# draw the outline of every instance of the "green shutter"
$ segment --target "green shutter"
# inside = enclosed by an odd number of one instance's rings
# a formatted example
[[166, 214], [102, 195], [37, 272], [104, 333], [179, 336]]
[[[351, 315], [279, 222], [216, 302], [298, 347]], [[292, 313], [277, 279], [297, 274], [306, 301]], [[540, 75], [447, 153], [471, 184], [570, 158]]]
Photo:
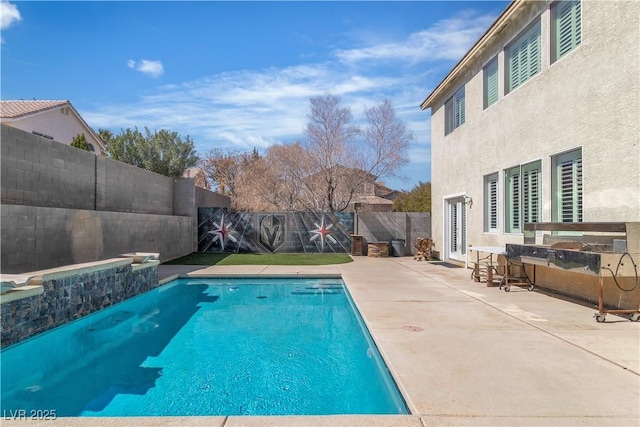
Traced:
[[522, 189], [523, 203], [523, 219], [524, 223], [540, 222], [541, 218], [541, 181], [541, 162], [539, 161], [523, 166], [522, 171], [523, 191]]
[[446, 135], [465, 122], [465, 88], [464, 85], [454, 94], [454, 96], [445, 102], [445, 134]]
[[451, 222], [450, 227], [450, 252], [458, 252], [458, 214], [457, 203], [452, 203], [450, 206], [451, 211], [450, 214], [450, 218]]
[[449, 134], [454, 128], [454, 113], [453, 100], [451, 97], [445, 104], [445, 135]]
[[455, 94], [455, 106], [456, 112], [455, 123], [455, 127], [459, 126], [465, 122], [465, 97], [464, 86]]
[[554, 186], [555, 195], [554, 200], [553, 212], [554, 220], [561, 222], [582, 222], [583, 218], [583, 211], [582, 166], [582, 159], [581, 150], [576, 150], [557, 157], [555, 169]]
[[485, 108], [497, 102], [498, 98], [498, 62], [496, 58], [488, 64], [485, 68]]
[[485, 190], [484, 199], [484, 232], [497, 232], [498, 224], [498, 174], [495, 173], [491, 175], [485, 176], [484, 181]]
[[581, 4], [580, 0], [574, 0], [572, 1], [560, 1], [554, 5], [553, 24], [555, 29], [553, 33], [555, 40], [555, 51], [553, 59], [554, 61], [560, 58], [578, 46], [581, 42]]
[[541, 71], [541, 53], [540, 20], [512, 43], [508, 50], [508, 61], [509, 63], [507, 81], [507, 91], [510, 92]]
[[465, 253], [466, 255], [466, 232], [467, 234], [466, 227], [466, 205], [465, 203], [461, 203], [461, 207], [460, 211], [461, 215], [461, 219], [462, 223], [461, 224], [460, 253], [464, 255]]
[[509, 55], [508, 86], [508, 93], [514, 89], [519, 85], [520, 81], [519, 53], [518, 49], [516, 47], [512, 47], [509, 51]]
[[520, 230], [520, 175], [515, 174], [511, 178], [510, 186], [509, 190], [512, 196], [511, 226], [511, 232], [516, 232]]
[[520, 212], [521, 201], [520, 170], [520, 166], [506, 170], [505, 176], [506, 180], [505, 191], [506, 198], [505, 203], [505, 231], [508, 233], [516, 233], [520, 232], [520, 221], [521, 217]]
[[526, 79], [528, 79], [541, 71], [541, 48], [540, 25], [537, 26], [537, 31], [534, 31], [529, 37], [527, 49], [528, 58], [528, 69], [529, 73]]
[[559, 167], [560, 181], [561, 220], [561, 222], [582, 222], [582, 158], [562, 162]]
[[497, 177], [490, 181], [489, 195], [490, 201], [489, 221], [491, 230], [497, 230]]
[[573, 17], [574, 15], [574, 36], [575, 34], [574, 43], [574, 47], [577, 47], [581, 42], [581, 24], [582, 20], [581, 11], [581, 0], [577, 0], [575, 3]]

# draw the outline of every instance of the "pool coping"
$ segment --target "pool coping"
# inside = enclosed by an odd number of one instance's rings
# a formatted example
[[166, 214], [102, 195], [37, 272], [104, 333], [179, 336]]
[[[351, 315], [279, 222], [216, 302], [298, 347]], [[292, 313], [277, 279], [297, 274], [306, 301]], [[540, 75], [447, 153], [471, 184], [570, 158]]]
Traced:
[[197, 273], [193, 274], [189, 273], [178, 273], [159, 280], [159, 285], [163, 285], [177, 279], [202, 278], [202, 279], [209, 278], [262, 278], [266, 277], [281, 278], [315, 278], [338, 279], [342, 279], [341, 274], [317, 274], [305, 273], [283, 274], [260, 274], [250, 273], [246, 274], [238, 273], [222, 273], [218, 274], [204, 273]]

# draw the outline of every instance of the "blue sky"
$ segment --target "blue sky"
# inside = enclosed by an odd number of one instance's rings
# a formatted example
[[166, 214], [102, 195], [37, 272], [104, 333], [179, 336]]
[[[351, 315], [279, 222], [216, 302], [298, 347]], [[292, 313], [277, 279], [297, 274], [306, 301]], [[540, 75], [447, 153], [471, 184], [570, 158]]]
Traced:
[[422, 112], [418, 106], [507, 6], [508, 1], [314, 2], [220, 2], [108, 1], [24, 2], [2, 0], [1, 27], [1, 99], [68, 99], [93, 129], [106, 128], [116, 133], [127, 127], [173, 130], [192, 137], [201, 156], [213, 148], [247, 151], [303, 139], [309, 111], [309, 98], [330, 93], [340, 97], [343, 105], [350, 107], [356, 124], [364, 123], [364, 111], [387, 98], [416, 137], [409, 151], [411, 162], [399, 172], [407, 180], [383, 179], [390, 188], [407, 190], [430, 179], [430, 112]]

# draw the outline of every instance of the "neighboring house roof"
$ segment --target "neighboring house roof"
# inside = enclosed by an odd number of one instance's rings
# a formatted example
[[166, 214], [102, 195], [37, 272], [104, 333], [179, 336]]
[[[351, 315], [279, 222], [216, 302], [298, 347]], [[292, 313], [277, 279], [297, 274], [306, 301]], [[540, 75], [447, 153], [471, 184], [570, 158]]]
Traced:
[[84, 120], [70, 102], [69, 100], [2, 100], [0, 103], [0, 122], [10, 125], [12, 122], [16, 122], [57, 109], [68, 108], [71, 113], [75, 116], [86, 130], [90, 137], [99, 145], [100, 151], [106, 151], [106, 147], [99, 136], [93, 130]]
[[205, 173], [201, 168], [196, 167], [192, 167], [185, 170], [183, 174], [183, 178], [190, 178], [194, 179], [194, 182], [196, 186], [210, 190], [210, 186]]
[[31, 101], [19, 100], [1, 100], [0, 118], [17, 118], [53, 109], [54, 108], [64, 106], [71, 103], [66, 100], [35, 100]]
[[395, 203], [394, 202], [388, 199], [381, 197], [373, 195], [374, 196], [370, 195], [366, 196], [358, 196], [355, 202], [370, 205], [374, 204], [379, 205], [386, 205], [391, 206]]
[[350, 203], [355, 210], [358, 205], [359, 209], [366, 206], [378, 208], [375, 210], [391, 211], [393, 207], [394, 202], [377, 194], [380, 189], [384, 189], [389, 190], [389, 189], [379, 184], [372, 182], [365, 182], [363, 185], [363, 189], [362, 193], [357, 194], [354, 201]]
[[392, 201], [396, 199], [401, 192], [397, 190], [394, 190], [389, 188], [385, 185], [381, 183], [375, 183], [375, 195]]
[[450, 85], [457, 84], [456, 80], [469, 63], [475, 58], [494, 37], [498, 35], [509, 25], [514, 14], [529, 6], [527, 3], [536, 3], [523, 0], [513, 0], [497, 19], [463, 57], [442, 81], [438, 85], [425, 100], [421, 103], [420, 107], [423, 111], [433, 106], [435, 100], [437, 99], [449, 90]]

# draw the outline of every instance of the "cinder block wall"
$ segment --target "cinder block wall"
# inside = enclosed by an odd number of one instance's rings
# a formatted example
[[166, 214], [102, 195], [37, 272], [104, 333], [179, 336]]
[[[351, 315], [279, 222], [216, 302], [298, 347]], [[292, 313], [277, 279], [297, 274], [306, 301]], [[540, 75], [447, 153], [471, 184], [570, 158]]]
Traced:
[[1, 183], [0, 265], [2, 273], [18, 273], [110, 258], [126, 252], [160, 252], [162, 262], [196, 251], [196, 211], [194, 183], [189, 179], [173, 179], [112, 160], [10, 127], [2, 125], [0, 151]]
[[103, 157], [2, 124], [1, 135], [1, 197], [3, 203], [64, 208], [146, 213], [165, 215], [173, 215], [173, 195], [174, 191], [172, 179], [131, 165]]
[[229, 208], [231, 207], [230, 198], [221, 194], [212, 192], [202, 188], [195, 186], [195, 206], [200, 207], [212, 207]]
[[195, 186], [193, 180], [180, 178], [172, 180], [173, 193], [174, 195], [172, 204], [173, 208], [172, 208], [175, 215], [182, 215], [194, 217], [197, 217], [197, 209], [195, 203]]
[[97, 183], [96, 187], [97, 201], [96, 210], [147, 213], [165, 215], [173, 215], [173, 182], [171, 178], [111, 159], [95, 156], [96, 160], [96, 175]]
[[401, 239], [405, 240], [405, 255], [414, 254], [418, 251], [414, 247], [414, 242], [417, 237], [431, 237], [431, 222], [429, 213], [378, 212], [361, 212], [357, 215], [358, 219], [358, 226], [355, 233], [363, 236], [366, 242], [388, 242], [394, 239]]
[[1, 237], [0, 251], [2, 273], [19, 273], [111, 258], [123, 253], [134, 252], [160, 252], [161, 261], [171, 260], [195, 251], [196, 217], [114, 212], [4, 204], [0, 205]]
[[1, 128], [0, 161], [1, 202], [24, 205], [82, 209], [95, 209], [95, 164], [97, 156], [89, 152], [65, 145], [3, 124]]

